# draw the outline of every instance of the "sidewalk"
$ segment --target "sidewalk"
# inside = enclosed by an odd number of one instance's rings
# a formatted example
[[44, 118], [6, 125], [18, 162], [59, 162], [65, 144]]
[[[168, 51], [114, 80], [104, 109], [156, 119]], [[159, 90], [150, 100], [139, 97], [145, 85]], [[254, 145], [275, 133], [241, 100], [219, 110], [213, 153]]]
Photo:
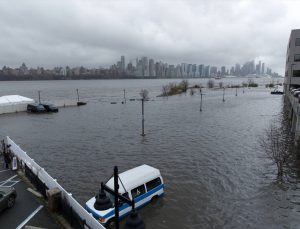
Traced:
[[3, 158], [1, 155], [0, 160], [0, 187], [15, 187], [17, 194], [15, 205], [11, 209], [7, 209], [0, 213], [0, 222], [1, 228], [10, 229], [18, 229], [25, 228], [25, 226], [33, 226], [43, 228], [53, 229], [57, 229], [61, 228], [49, 214], [45, 206], [43, 206], [42, 202], [37, 200], [39, 199], [28, 190], [28, 186], [24, 183], [16, 172], [9, 170], [5, 169], [3, 162]]

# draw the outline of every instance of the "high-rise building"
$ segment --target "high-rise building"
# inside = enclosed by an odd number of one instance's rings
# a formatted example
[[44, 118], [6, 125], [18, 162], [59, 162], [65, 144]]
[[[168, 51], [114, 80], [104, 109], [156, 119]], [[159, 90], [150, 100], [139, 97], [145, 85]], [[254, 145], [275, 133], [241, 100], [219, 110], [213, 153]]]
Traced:
[[234, 67], [232, 66], [230, 70], [230, 74], [231, 76], [235, 75]]
[[149, 65], [148, 58], [147, 57], [143, 57], [142, 60], [142, 66], [143, 72], [143, 76], [147, 76], [145, 77], [149, 76]]
[[238, 63], [236, 63], [235, 68], [234, 75], [236, 76], [240, 76], [241, 74], [241, 65]]
[[153, 77], [156, 76], [155, 73], [155, 69], [154, 60], [153, 59], [149, 59], [149, 76]]
[[227, 67], [223, 66], [221, 68], [221, 76], [225, 76], [226, 74], [226, 68]]
[[205, 66], [204, 75], [205, 77], [209, 77], [210, 75], [210, 66], [208, 65], [209, 66]]
[[123, 56], [121, 56], [121, 69], [120, 69], [122, 74], [126, 73], [125, 72], [125, 57]]
[[204, 77], [205, 76], [204, 65], [202, 64], [198, 66], [199, 77]]
[[187, 75], [188, 77], [192, 77], [192, 64], [188, 64], [187, 67]]
[[182, 63], [181, 66], [181, 73], [183, 78], [186, 77], [187, 77], [187, 64], [186, 63]]
[[181, 67], [178, 63], [177, 65], [176, 68], [175, 72], [176, 70], [176, 76], [174, 77], [178, 78], [181, 78], [182, 77], [181, 74]]
[[265, 63], [262, 63], [262, 69], [261, 74], [265, 74]]
[[210, 69], [210, 76], [212, 77], [216, 77], [218, 72], [218, 70], [216, 66], [212, 66]]

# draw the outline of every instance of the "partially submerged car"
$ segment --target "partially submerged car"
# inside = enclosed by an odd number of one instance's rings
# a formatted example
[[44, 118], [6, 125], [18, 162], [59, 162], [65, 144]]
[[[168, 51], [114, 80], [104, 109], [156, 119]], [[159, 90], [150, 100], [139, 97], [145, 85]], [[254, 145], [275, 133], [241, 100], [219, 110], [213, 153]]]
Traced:
[[27, 107], [27, 112], [36, 113], [41, 113], [46, 112], [46, 110], [42, 104], [34, 103], [32, 104], [28, 104]]
[[14, 188], [4, 187], [0, 187], [0, 211], [2, 211], [6, 209], [6, 208], [10, 208], [14, 206], [15, 202], [15, 200], [17, 196], [16, 190]]
[[41, 103], [41, 105], [43, 105], [47, 112], [58, 112], [58, 108], [53, 105], [54, 104], [46, 103]]

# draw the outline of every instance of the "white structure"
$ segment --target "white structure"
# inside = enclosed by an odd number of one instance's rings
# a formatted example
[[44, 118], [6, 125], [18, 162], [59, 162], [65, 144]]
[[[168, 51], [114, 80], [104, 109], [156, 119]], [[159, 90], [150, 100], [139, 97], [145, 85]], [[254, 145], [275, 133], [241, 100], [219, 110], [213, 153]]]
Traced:
[[289, 40], [288, 47], [287, 46], [286, 65], [285, 73], [284, 86], [285, 92], [287, 92], [290, 87], [293, 86], [300, 87], [300, 29], [296, 29], [298, 30], [292, 30], [291, 33]]
[[27, 105], [31, 103], [34, 103], [34, 100], [29, 98], [18, 95], [6, 95], [8, 96], [4, 96], [0, 97], [0, 114], [9, 113], [11, 113], [25, 111], [27, 110]]

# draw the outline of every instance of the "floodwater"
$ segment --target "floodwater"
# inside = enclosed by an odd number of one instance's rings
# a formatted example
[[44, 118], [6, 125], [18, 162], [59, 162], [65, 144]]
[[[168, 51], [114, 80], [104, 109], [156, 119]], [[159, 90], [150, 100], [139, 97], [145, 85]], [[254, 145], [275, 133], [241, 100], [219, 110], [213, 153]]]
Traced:
[[[236, 97], [234, 89], [225, 89], [225, 102], [222, 102], [223, 90], [203, 90], [203, 112], [199, 111], [200, 98], [199, 91], [192, 97], [189, 93], [166, 98], [156, 97], [160, 93], [162, 85], [180, 80], [165, 79], [163, 80], [110, 80], [64, 81], [8, 82], [0, 82], [0, 95], [17, 94], [37, 99], [37, 91], [41, 90], [42, 99], [55, 101], [62, 100], [68, 101], [76, 99], [76, 89], [78, 87], [82, 100], [89, 102], [86, 106], [61, 108], [59, 113], [38, 115], [24, 113], [0, 115], [0, 138], [8, 135], [41, 165], [83, 204], [94, 195], [99, 188], [101, 181], [105, 181], [113, 174], [113, 168], [116, 164], [121, 172], [142, 164], [148, 164], [160, 169], [165, 182], [165, 196], [153, 205], [148, 205], [139, 211], [148, 228], [300, 228], [300, 176], [296, 170], [293, 181], [282, 184], [276, 183], [276, 168], [260, 149], [258, 142], [268, 124], [281, 114], [283, 103], [282, 96], [270, 95], [270, 91], [263, 86], [246, 90], [239, 89]], [[151, 100], [145, 103], [145, 137], [141, 137], [141, 101], [129, 101], [130, 98], [139, 98], [139, 90], [148, 89]], [[225, 85], [248, 80], [242, 79], [222, 79]], [[124, 88], [126, 92], [127, 104], [121, 104]], [[270, 79], [254, 79], [261, 84], [269, 83]], [[189, 83], [204, 83], [208, 80], [194, 80]]]

